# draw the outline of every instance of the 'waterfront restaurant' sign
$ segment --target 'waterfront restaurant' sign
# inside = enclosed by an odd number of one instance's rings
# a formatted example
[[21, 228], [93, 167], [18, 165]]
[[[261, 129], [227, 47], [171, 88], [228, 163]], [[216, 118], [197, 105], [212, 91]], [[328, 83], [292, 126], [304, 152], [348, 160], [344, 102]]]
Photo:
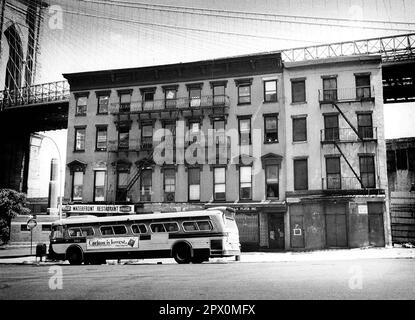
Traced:
[[108, 213], [123, 214], [127, 214], [134, 213], [134, 205], [94, 205], [81, 204], [77, 205], [67, 205], [63, 206], [62, 210], [66, 212], [73, 213]]

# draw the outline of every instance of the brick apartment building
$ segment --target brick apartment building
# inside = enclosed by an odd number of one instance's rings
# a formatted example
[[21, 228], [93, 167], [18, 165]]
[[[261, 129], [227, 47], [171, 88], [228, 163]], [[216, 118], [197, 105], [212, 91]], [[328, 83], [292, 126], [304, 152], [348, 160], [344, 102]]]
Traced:
[[390, 243], [390, 226], [387, 203], [386, 152], [383, 134], [383, 106], [380, 56], [356, 57], [283, 65], [279, 53], [266, 53], [196, 62], [128, 69], [65, 74], [71, 88], [69, 115], [65, 203], [112, 203], [135, 204], [136, 212], [163, 212], [223, 205], [235, 207], [242, 249], [314, 249], [332, 247], [382, 246]]

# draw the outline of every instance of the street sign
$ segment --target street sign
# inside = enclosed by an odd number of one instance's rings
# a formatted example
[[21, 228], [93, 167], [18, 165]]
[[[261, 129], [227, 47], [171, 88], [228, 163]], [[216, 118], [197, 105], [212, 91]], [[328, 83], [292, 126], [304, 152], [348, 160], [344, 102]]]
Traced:
[[32, 218], [33, 219], [29, 219], [27, 222], [27, 228], [31, 230], [32, 229], [36, 227], [37, 225], [37, 224], [36, 220]]

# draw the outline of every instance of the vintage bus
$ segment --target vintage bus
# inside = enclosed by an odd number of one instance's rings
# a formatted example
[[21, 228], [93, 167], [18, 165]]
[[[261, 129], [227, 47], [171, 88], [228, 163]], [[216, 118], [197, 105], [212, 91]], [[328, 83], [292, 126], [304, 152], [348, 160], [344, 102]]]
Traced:
[[68, 260], [70, 264], [78, 265], [82, 263], [89, 264], [103, 264], [108, 259], [118, 259], [174, 258], [177, 263], [202, 263], [212, 257], [219, 257], [240, 256], [239, 234], [235, 219], [235, 211], [231, 208], [220, 207], [197, 211], [190, 211], [167, 213], [142, 214], [100, 217], [92, 216], [85, 217], [81, 216], [64, 219], [56, 221], [52, 224], [48, 257], [53, 260]]

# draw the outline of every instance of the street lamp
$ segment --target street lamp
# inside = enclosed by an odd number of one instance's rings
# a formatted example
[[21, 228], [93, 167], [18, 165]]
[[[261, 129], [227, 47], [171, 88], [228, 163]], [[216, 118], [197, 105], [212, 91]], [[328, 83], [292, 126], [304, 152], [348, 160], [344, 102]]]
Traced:
[[62, 188], [63, 174], [63, 170], [61, 154], [58, 146], [54, 139], [51, 138], [51, 137], [41, 134], [37, 133], [37, 136], [39, 136], [41, 140], [39, 147], [40, 148], [44, 138], [46, 138], [50, 140], [54, 145], [56, 148], [58, 152], [59, 160], [59, 200], [58, 204], [59, 220], [62, 220]]

